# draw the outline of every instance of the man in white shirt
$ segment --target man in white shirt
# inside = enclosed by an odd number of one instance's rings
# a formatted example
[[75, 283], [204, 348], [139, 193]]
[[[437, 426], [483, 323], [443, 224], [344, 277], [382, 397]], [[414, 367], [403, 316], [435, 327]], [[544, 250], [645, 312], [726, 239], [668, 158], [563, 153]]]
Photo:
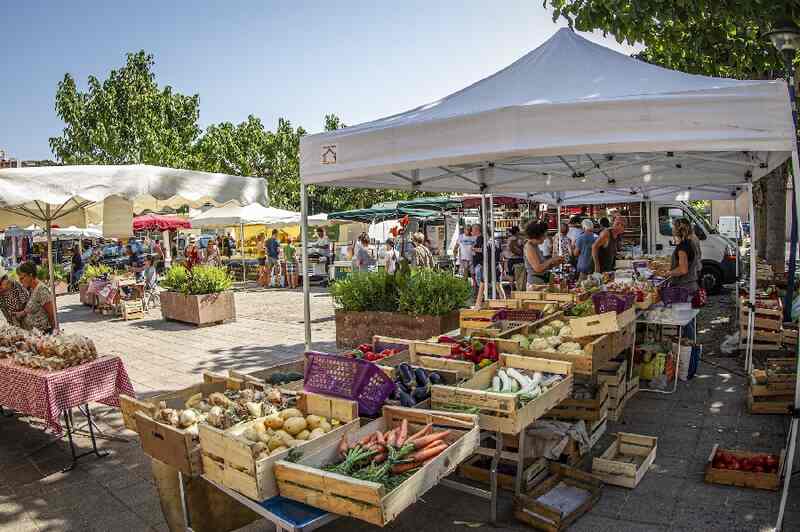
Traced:
[[[471, 274], [471, 268], [473, 256], [473, 250], [477, 237], [476, 231], [473, 230], [471, 235], [469, 227], [461, 230], [456, 243], [456, 249], [455, 251], [458, 255], [459, 268], [460, 274], [466, 278], [469, 278]], [[477, 232], [479, 235], [479, 227]]]
[[569, 228], [567, 233], [567, 237], [572, 241], [572, 245], [574, 246], [577, 240], [577, 238], [583, 234], [583, 230], [581, 225], [582, 219], [577, 216], [572, 216], [569, 221]]

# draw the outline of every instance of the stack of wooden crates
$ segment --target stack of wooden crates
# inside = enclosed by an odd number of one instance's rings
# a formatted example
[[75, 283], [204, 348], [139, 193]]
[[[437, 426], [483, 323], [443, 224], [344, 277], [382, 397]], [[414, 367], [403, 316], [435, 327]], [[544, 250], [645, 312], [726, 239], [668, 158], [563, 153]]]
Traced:
[[624, 412], [624, 408], [627, 403], [639, 390], [639, 376], [634, 376], [628, 377], [628, 362], [624, 357], [613, 360], [601, 367], [598, 373], [598, 381], [606, 384], [608, 388], [608, 416], [611, 421], [620, 421]]
[[[780, 350], [784, 341], [783, 334], [783, 307], [780, 299], [772, 299], [768, 300], [756, 299], [754, 331], [753, 337], [754, 341], [754, 349], [763, 351], [770, 350]], [[750, 312], [748, 299], [742, 298], [740, 302], [740, 349], [745, 349], [748, 336], [748, 319]]]
[[764, 369], [754, 369], [751, 376], [751, 381], [747, 399], [749, 412], [753, 414], [788, 414], [790, 409], [794, 402], [794, 398], [797, 366], [795, 358], [768, 358]]

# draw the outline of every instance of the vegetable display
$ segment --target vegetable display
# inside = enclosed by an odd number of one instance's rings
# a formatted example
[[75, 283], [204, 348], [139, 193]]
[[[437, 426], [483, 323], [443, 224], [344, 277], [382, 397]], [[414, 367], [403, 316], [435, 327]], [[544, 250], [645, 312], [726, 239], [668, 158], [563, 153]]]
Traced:
[[445, 335], [438, 337], [438, 344], [451, 344], [450, 356], [446, 358], [451, 358], [473, 362], [477, 368], [482, 368], [487, 366], [499, 359], [499, 353], [496, 342], [488, 341], [485, 344], [477, 340], [466, 339], [462, 340]]
[[713, 458], [712, 465], [715, 469], [723, 469], [752, 472], [757, 473], [778, 473], [779, 465], [779, 458], [777, 455], [764, 453], [748, 457], [738, 457], [734, 454], [718, 450]]
[[588, 316], [594, 314], [594, 307], [593, 302], [589, 299], [573, 306], [565, 310], [565, 315], [573, 317], [583, 317]]
[[561, 320], [553, 320], [547, 324], [543, 325], [533, 334], [527, 336], [522, 334], [513, 335], [510, 339], [519, 343], [522, 348], [542, 352], [552, 352], [567, 353], [577, 355], [583, 355], [582, 345], [569, 339], [573, 333], [572, 328]]
[[485, 390], [490, 392], [512, 394], [516, 395], [519, 402], [523, 404], [532, 401], [563, 380], [564, 376], [559, 374], [535, 371], [529, 371], [509, 367], [499, 369], [496, 374], [492, 379], [491, 386]]
[[389, 398], [399, 401], [400, 405], [404, 407], [412, 407], [421, 402], [430, 398], [431, 391], [429, 386], [443, 383], [442, 377], [436, 371], [429, 371], [418, 367], [413, 369], [408, 363], [403, 363], [397, 366], [397, 376], [395, 380], [396, 388], [394, 394]]
[[281, 409], [274, 409], [266, 417], [255, 419], [241, 434], [241, 438], [248, 443], [253, 456], [257, 459], [276, 454], [301, 445], [307, 441], [313, 440], [329, 432], [341, 424], [339, 420], [333, 418], [329, 419], [319, 415], [311, 414], [306, 415], [297, 408], [292, 407]]
[[30, 332], [12, 325], [5, 325], [0, 328], [0, 358], [7, 357], [14, 358], [15, 362], [26, 367], [37, 368], [49, 370], [58, 370], [79, 365], [97, 359], [97, 350], [92, 340], [84, 336], [72, 334], [50, 335], [43, 335], [37, 331]]
[[414, 434], [408, 435], [408, 421], [404, 419], [399, 427], [385, 432], [377, 431], [355, 442], [348, 442], [346, 434], [342, 439], [338, 448], [339, 462], [323, 467], [324, 470], [358, 479], [382, 484], [388, 492], [392, 491], [424, 465], [447, 449], [451, 443], [446, 439], [451, 435], [449, 430], [434, 432], [433, 425], [429, 424]]
[[360, 345], [355, 349], [349, 352], [345, 353], [345, 356], [374, 362], [393, 355], [397, 354], [400, 350], [389, 348], [384, 349], [379, 352], [375, 352], [373, 346], [370, 344], [366, 343]]

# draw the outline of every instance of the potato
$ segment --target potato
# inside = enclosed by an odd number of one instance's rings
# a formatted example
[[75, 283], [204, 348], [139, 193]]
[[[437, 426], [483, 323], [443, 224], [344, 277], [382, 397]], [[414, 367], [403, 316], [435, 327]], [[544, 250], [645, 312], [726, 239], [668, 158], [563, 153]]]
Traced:
[[284, 446], [282, 446], [271, 450], [270, 455], [270, 456], [278, 454], [284, 451], [288, 450], [288, 448]]
[[261, 442], [267, 444], [269, 443], [273, 436], [269, 434], [265, 433], [262, 433], [258, 435], [260, 443]]
[[302, 417], [292, 417], [284, 420], [284, 430], [293, 436], [298, 434], [307, 428], [306, 420]]
[[268, 433], [268, 429], [266, 425], [262, 422], [256, 422], [252, 425], [257, 434], [260, 436]]
[[283, 418], [278, 414], [273, 414], [266, 417], [264, 421], [265, 426], [274, 430], [282, 429], [283, 423]]
[[287, 433], [283, 431], [279, 431], [279, 432], [283, 433], [278, 435], [278, 436], [286, 447], [291, 447], [293, 443], [295, 440], [292, 436]]
[[254, 427], [250, 426], [242, 434], [244, 438], [252, 442], [256, 442], [260, 441], [259, 434]]
[[303, 430], [295, 436], [296, 441], [297, 440], [308, 440], [309, 438], [310, 432], [307, 430]]
[[305, 421], [306, 419], [307, 427], [311, 430], [315, 429], [320, 426], [320, 422], [324, 419], [317, 415], [311, 414], [305, 417]]
[[268, 447], [271, 451], [277, 448], [281, 447], [285, 447], [285, 443], [284, 443], [283, 439], [278, 436], [273, 436], [268, 442]]
[[304, 419], [304, 414], [298, 409], [294, 408], [290, 408], [282, 411], [278, 414], [284, 421], [290, 418], [299, 417]]
[[327, 420], [323, 420], [319, 425], [317, 428], [322, 430], [324, 432], [322, 433], [327, 433], [331, 431], [332, 430], [332, 426], [331, 425]]
[[310, 434], [309, 435], [308, 440], [312, 440], [324, 435], [325, 433], [324, 429], [320, 428], [315, 428], [317, 429], [312, 430]]

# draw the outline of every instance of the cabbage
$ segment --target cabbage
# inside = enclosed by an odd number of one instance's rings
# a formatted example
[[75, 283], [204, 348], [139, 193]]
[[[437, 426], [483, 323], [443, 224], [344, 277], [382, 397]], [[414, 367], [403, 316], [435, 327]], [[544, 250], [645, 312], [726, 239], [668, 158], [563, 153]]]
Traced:
[[528, 348], [529, 344], [529, 342], [528, 337], [522, 334], [515, 334], [509, 339], [512, 341], [519, 343], [519, 345], [523, 348]]
[[555, 353], [557, 352], [555, 348], [550, 346], [542, 350], [544, 352], [551, 353]]
[[559, 336], [549, 336], [551, 337], [547, 337], [547, 341], [550, 346], [555, 347], [556, 347], [563, 342]]
[[565, 326], [561, 328], [559, 332], [559, 336], [563, 338], [568, 338], [572, 337], [573, 332], [570, 326], [566, 325]]
[[530, 349], [537, 351], [541, 351], [545, 350], [550, 346], [545, 338], [536, 338], [530, 342]]
[[580, 344], [576, 342], [565, 342], [558, 347], [558, 351], [564, 353], [582, 352], [582, 348]]
[[552, 328], [556, 329], [560, 329], [565, 326], [564, 322], [560, 320], [552, 320], [549, 324]]
[[538, 329], [537, 334], [544, 337], [555, 335], [556, 333], [555, 329], [552, 326], [548, 325], [544, 325]]

